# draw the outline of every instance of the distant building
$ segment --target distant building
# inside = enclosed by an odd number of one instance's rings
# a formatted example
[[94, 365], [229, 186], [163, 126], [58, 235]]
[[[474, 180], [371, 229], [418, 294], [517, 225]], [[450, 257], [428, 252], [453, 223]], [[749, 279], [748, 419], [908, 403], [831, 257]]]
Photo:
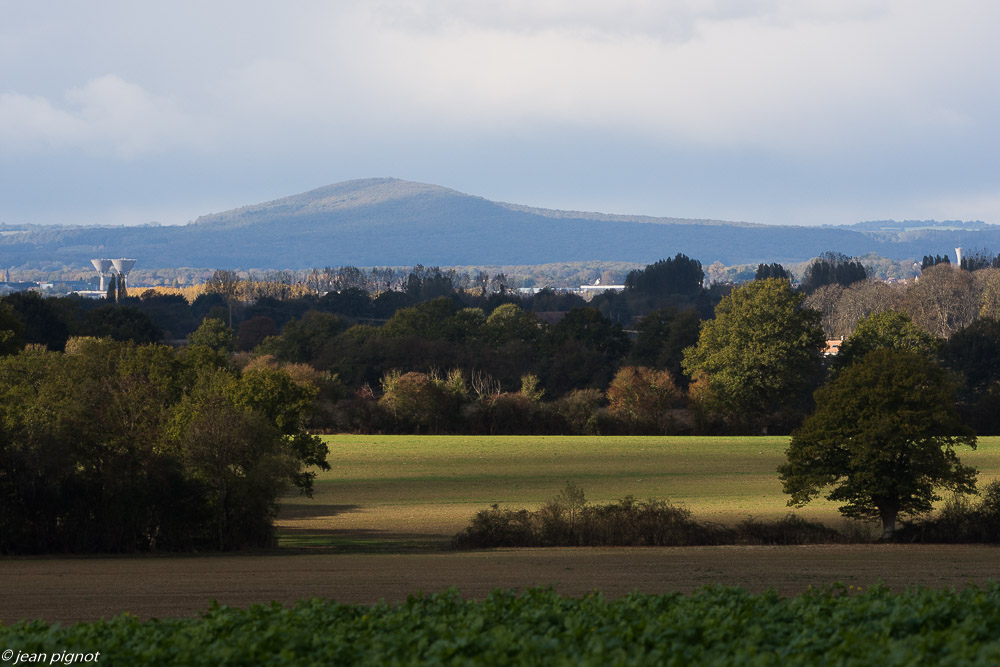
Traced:
[[581, 294], [594, 294], [609, 291], [617, 292], [625, 289], [625, 285], [602, 285], [600, 279], [598, 279], [591, 285], [581, 285], [579, 289]]
[[839, 339], [827, 339], [823, 351], [824, 356], [833, 356], [837, 355], [844, 341], [843, 342], [843, 337]]

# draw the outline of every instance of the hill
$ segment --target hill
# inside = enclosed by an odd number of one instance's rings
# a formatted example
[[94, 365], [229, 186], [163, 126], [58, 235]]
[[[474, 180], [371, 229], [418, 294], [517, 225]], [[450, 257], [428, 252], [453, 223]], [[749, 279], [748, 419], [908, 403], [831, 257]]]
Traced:
[[285, 198], [204, 216], [184, 226], [0, 228], [0, 267], [36, 268], [76, 266], [87, 267], [92, 257], [136, 256], [144, 267], [186, 267], [288, 269], [348, 265], [481, 265], [534, 264], [599, 260], [647, 263], [682, 252], [707, 264], [716, 261], [731, 264], [766, 262], [801, 262], [829, 249], [853, 256], [874, 252], [897, 260], [950, 252], [954, 246], [1000, 248], [1000, 227], [978, 223], [864, 223], [851, 227], [770, 226], [746, 223], [550, 210], [496, 202], [437, 186], [386, 178], [342, 182]]

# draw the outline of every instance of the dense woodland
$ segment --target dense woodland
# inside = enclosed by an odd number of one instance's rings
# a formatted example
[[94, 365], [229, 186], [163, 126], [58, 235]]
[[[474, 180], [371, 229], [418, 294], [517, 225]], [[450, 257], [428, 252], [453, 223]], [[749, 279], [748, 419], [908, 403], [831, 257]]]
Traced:
[[[890, 338], [869, 345], [909, 345], [920, 335], [922, 349], [957, 374], [963, 415], [981, 433], [1000, 432], [1000, 425], [990, 418], [1000, 363], [1000, 269], [962, 270], [930, 260], [919, 280], [903, 285], [868, 279], [859, 261], [829, 252], [811, 263], [798, 287], [780, 264], [759, 265], [756, 280], [742, 287], [704, 286], [702, 264], [681, 254], [628, 273], [624, 292], [601, 294], [589, 302], [571, 294], [544, 291], [526, 298], [508, 289], [502, 276], [479, 275], [471, 288], [456, 289], [454, 272], [418, 266], [405, 276], [382, 276], [347, 267], [333, 276], [340, 289], [324, 293], [247, 283], [231, 272], [217, 271], [203, 294], [189, 304], [182, 296], [151, 292], [109, 301], [72, 298], [43, 299], [32, 293], [15, 293], [0, 299], [0, 349], [9, 354], [32, 344], [61, 352], [70, 338], [83, 336], [138, 343], [195, 340], [210, 328], [220, 339], [211, 344], [226, 354], [233, 370], [252, 364], [288, 369], [312, 383], [319, 393], [308, 427], [324, 431], [514, 433], [641, 433], [788, 432], [810, 408], [812, 393], [843, 360], [859, 357], [855, 328], [882, 313], [893, 313], [895, 331], [879, 333]], [[726, 382], [746, 385], [749, 380], [731, 377], [737, 368], [753, 369], [768, 381], [749, 391], [760, 400], [754, 407], [719, 400]], [[740, 311], [721, 363], [704, 346], [733, 308]], [[821, 352], [826, 339], [848, 339], [839, 356], [824, 360]], [[776, 279], [785, 287], [756, 295], [754, 284]], [[797, 348], [781, 349], [781, 339], [798, 340]]]
[[[45, 299], [29, 291], [0, 298], [0, 551], [130, 551], [156, 549], [229, 548], [270, 543], [276, 500], [291, 485], [309, 492], [308, 465], [325, 465], [325, 446], [309, 433], [636, 434], [789, 433], [814, 409], [813, 393], [874, 351], [889, 349], [917, 356], [906, 362], [941, 369], [936, 382], [957, 399], [959, 423], [981, 434], [1000, 433], [1000, 268], [967, 269], [930, 263], [916, 282], [894, 285], [867, 279], [864, 267], [851, 258], [829, 253], [816, 260], [797, 287], [780, 265], [759, 265], [757, 279], [740, 286], [704, 288], [702, 264], [681, 254], [629, 273], [624, 292], [601, 294], [588, 303], [576, 296], [545, 291], [523, 299], [486, 275], [474, 289], [456, 289], [447, 271], [417, 267], [398, 288], [373, 294], [354, 285], [320, 295], [302, 291], [245, 298], [249, 288], [232, 273], [219, 271], [196, 301], [150, 291], [109, 300]], [[838, 356], [823, 356], [825, 340], [845, 338]]]

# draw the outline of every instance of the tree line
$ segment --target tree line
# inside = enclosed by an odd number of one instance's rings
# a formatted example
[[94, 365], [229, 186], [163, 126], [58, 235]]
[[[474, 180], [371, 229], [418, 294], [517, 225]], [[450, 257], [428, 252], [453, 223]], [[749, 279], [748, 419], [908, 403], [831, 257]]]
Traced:
[[[825, 339], [850, 338], [861, 322], [883, 312], [906, 316], [909, 328], [933, 339], [927, 353], [960, 375], [959, 397], [963, 418], [981, 432], [1000, 432], [994, 409], [995, 363], [978, 351], [975, 363], [968, 361], [968, 349], [997, 349], [993, 327], [1000, 314], [1000, 270], [958, 271], [949, 266], [928, 266], [918, 281], [903, 286], [868, 280], [863, 265], [842, 255], [829, 253], [815, 260], [798, 287], [781, 265], [759, 265], [757, 280], [740, 287], [703, 285], [701, 263], [680, 254], [628, 274], [624, 292], [598, 296], [588, 303], [574, 295], [543, 291], [530, 297], [486, 289], [457, 290], [446, 272], [420, 268], [407, 274], [405, 291], [388, 290], [374, 295], [354, 287], [284, 299], [266, 297], [242, 300], [238, 277], [218, 271], [208, 291], [189, 304], [178, 296], [146, 293], [112, 304], [14, 294], [0, 299], [0, 343], [9, 353], [30, 342], [60, 351], [70, 335], [102, 336], [137, 342], [192, 336], [208, 321], [224, 324], [225, 350], [243, 360], [264, 358], [273, 367], [292, 368], [318, 386], [317, 409], [308, 426], [321, 430], [453, 432], [720, 433], [790, 432], [810, 409], [813, 391], [826, 381], [830, 362], [821, 355]], [[655, 388], [633, 408], [620, 408], [625, 380]], [[398, 407], [421, 402], [398, 397], [411, 391], [429, 403], [419, 412]], [[655, 411], [663, 391], [672, 396], [663, 417], [651, 418]], [[852, 345], [846, 344], [838, 359], [850, 358]], [[521, 393], [527, 377], [536, 389]]]
[[328, 469], [326, 444], [303, 430], [317, 390], [307, 383], [297, 382], [288, 373], [260, 366], [239, 370], [227, 356], [197, 343], [180, 351], [164, 345], [114, 341], [108, 338], [71, 338], [60, 353], [36, 344], [0, 358], [0, 553], [187, 551], [273, 545], [277, 500], [290, 487], [310, 494], [315, 468]]
[[[678, 433], [795, 433], [783, 481], [796, 503], [839, 480], [838, 496], [855, 515], [881, 516], [890, 533], [897, 514], [925, 509], [937, 483], [968, 491], [973, 477], [948, 453], [953, 445], [974, 444], [971, 432], [1000, 434], [1000, 321], [993, 316], [1000, 301], [1000, 270], [929, 266], [915, 284], [896, 286], [864, 280], [849, 259], [830, 255], [816, 261], [846, 265], [809, 272], [824, 284], [795, 287], [777, 265], [760, 265], [761, 278], [727, 289], [705, 287], [698, 262], [679, 255], [629, 275], [624, 292], [583, 305], [576, 296], [542, 293], [527, 301], [503, 292], [449, 290], [441, 272], [411, 273], [408, 291], [370, 295], [354, 288], [291, 299], [244, 302], [217, 291], [189, 303], [151, 293], [112, 304], [15, 294], [0, 298], [0, 551], [138, 551], [155, 549], [232, 548], [272, 543], [276, 500], [289, 485], [309, 492], [313, 466], [326, 467], [326, 447], [308, 432], [669, 434]], [[872, 430], [888, 424], [906, 453], [914, 441], [932, 445], [920, 466], [884, 470], [889, 490], [871, 485], [872, 452], [890, 451], [896, 441], [862, 431], [840, 434], [861, 449], [841, 450], [823, 438], [836, 424], [865, 425], [850, 402], [872, 387], [885, 388], [878, 414], [904, 414], [898, 406], [918, 400], [917, 408], [897, 426], [876, 416]], [[180, 348], [156, 343], [164, 334], [154, 317], [188, 333]], [[823, 356], [830, 330], [847, 332], [838, 356]], [[623, 326], [600, 308], [646, 311]], [[926, 430], [917, 419], [940, 406]]]

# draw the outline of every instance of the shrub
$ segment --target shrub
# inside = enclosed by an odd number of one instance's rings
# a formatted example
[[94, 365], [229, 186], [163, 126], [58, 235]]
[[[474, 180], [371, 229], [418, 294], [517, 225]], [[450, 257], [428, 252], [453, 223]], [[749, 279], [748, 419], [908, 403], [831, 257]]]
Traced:
[[536, 511], [501, 508], [497, 505], [477, 513], [468, 528], [454, 537], [453, 547], [458, 549], [508, 547], [571, 546], [683, 546], [728, 544], [785, 545], [871, 541], [862, 533], [843, 534], [832, 528], [791, 515], [770, 524], [749, 517], [734, 529], [695, 520], [689, 510], [661, 499], [637, 500], [632, 496], [604, 505], [587, 505], [582, 489], [568, 482], [563, 491]]
[[626, 424], [631, 432], [639, 434], [668, 434], [676, 431], [672, 414], [673, 409], [683, 407], [685, 402], [684, 392], [677, 387], [668, 371], [638, 366], [623, 366], [617, 372], [607, 392], [610, 413]]
[[564, 419], [568, 427], [570, 433], [580, 435], [599, 435], [597, 414], [604, 401], [604, 394], [599, 389], [579, 389], [574, 390], [560, 398], [553, 405], [553, 410]]
[[818, 522], [812, 522], [790, 513], [777, 522], [769, 523], [750, 517], [741, 522], [735, 529], [735, 539], [738, 544], [757, 545], [798, 545], [834, 543], [848, 541], [847, 537], [836, 530]]
[[934, 543], [1000, 543], [1000, 481], [993, 481], [984, 488], [978, 501], [965, 494], [955, 494], [945, 502], [939, 511], [932, 516], [905, 523], [898, 533], [899, 541]]

